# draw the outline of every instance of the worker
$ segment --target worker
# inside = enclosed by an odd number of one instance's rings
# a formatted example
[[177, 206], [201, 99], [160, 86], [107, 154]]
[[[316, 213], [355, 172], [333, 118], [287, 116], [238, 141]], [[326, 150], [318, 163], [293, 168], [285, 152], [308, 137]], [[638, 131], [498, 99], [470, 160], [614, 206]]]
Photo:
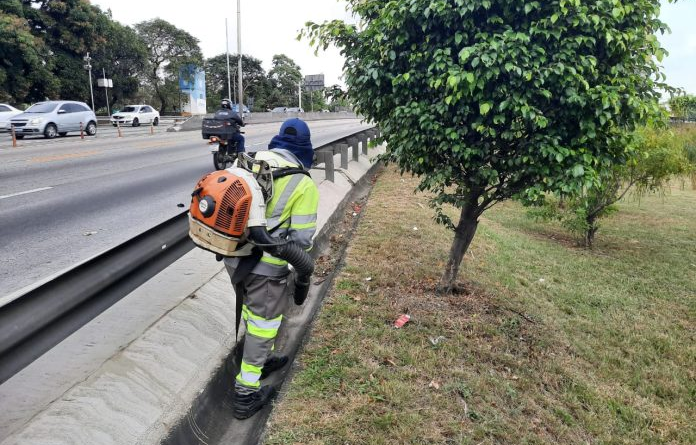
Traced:
[[245, 124], [241, 116], [236, 113], [232, 110], [232, 102], [226, 98], [221, 100], [221, 107], [215, 114], [215, 120], [229, 120], [233, 122], [237, 128], [236, 129], [227, 140], [228, 146], [231, 147], [236, 146], [236, 152], [245, 152], [245, 139], [238, 128], [245, 126]]
[[[241, 369], [235, 380], [234, 417], [244, 419], [252, 416], [271, 400], [277, 390], [270, 385], [262, 386], [261, 380], [287, 364], [289, 357], [270, 353], [275, 350], [275, 342], [294, 283], [287, 262], [255, 248], [252, 255], [225, 259], [225, 265], [235, 288], [236, 298], [242, 298], [243, 303], [241, 312], [246, 328]], [[313, 162], [314, 155], [309, 127], [301, 119], [289, 119], [282, 124], [278, 135], [273, 137], [266, 151], [256, 152], [256, 160], [266, 160], [272, 167], [283, 169], [293, 168], [298, 172], [274, 179], [274, 195], [267, 204], [266, 214], [268, 231], [273, 238], [286, 239], [309, 251], [312, 245], [317, 223], [318, 189], [308, 172]], [[295, 295], [295, 304], [303, 304], [310, 283], [306, 281], [303, 296]]]

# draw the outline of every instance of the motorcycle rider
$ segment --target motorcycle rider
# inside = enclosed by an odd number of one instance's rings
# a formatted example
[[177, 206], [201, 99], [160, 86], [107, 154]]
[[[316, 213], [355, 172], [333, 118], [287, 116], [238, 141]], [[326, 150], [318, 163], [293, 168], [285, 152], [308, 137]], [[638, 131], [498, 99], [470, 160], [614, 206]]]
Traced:
[[[277, 390], [269, 385], [261, 387], [261, 382], [268, 374], [285, 366], [288, 361], [288, 356], [270, 354], [275, 350], [275, 340], [283, 318], [293, 281], [287, 261], [275, 257], [256, 248], [256, 252], [248, 256], [225, 259], [225, 266], [235, 287], [236, 298], [243, 298], [242, 317], [246, 325], [243, 356], [240, 370], [235, 382], [234, 416], [239, 419], [245, 419], [253, 415], [269, 402]], [[318, 189], [308, 172], [313, 162], [314, 151], [311, 143], [309, 127], [301, 119], [290, 119], [281, 125], [279, 134], [272, 139], [268, 151], [258, 151], [255, 158], [264, 160], [279, 169], [292, 169], [293, 173], [274, 179], [274, 197], [267, 203], [266, 214], [269, 231], [272, 237], [290, 241], [307, 251], [311, 249], [317, 223]], [[296, 304], [302, 304], [309, 285], [307, 281], [304, 293], [297, 291], [293, 296]]]
[[[221, 107], [215, 114], [214, 118], [217, 120], [231, 120], [239, 127], [245, 126], [244, 122], [240, 115], [232, 111], [232, 102], [226, 98], [221, 100]], [[245, 152], [245, 138], [238, 130], [227, 140], [228, 148], [236, 144], [237, 148], [237, 152]]]

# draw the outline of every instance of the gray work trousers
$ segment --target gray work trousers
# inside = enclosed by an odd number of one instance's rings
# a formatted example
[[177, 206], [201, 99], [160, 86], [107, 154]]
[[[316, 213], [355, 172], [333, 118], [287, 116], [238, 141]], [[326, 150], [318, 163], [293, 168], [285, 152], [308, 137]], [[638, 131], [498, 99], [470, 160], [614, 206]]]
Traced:
[[[288, 277], [269, 277], [250, 273], [243, 281], [235, 286], [236, 298], [243, 298], [243, 319], [246, 327], [244, 348], [241, 369], [236, 379], [235, 388], [238, 393], [247, 393], [258, 390], [260, 382], [261, 369], [273, 350], [283, 314], [287, 307], [289, 298], [288, 285]], [[231, 277], [234, 271], [231, 267], [226, 267]]]

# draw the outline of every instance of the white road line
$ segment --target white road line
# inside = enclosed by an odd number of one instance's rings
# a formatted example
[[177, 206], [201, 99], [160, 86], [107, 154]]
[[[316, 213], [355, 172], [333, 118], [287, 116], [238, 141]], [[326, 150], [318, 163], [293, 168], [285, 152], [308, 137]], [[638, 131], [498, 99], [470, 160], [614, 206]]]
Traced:
[[0, 196], [0, 200], [3, 199], [14, 197], [27, 194], [39, 192], [52, 189], [54, 187], [43, 187], [45, 188], [41, 188], [20, 192], [8, 195]]

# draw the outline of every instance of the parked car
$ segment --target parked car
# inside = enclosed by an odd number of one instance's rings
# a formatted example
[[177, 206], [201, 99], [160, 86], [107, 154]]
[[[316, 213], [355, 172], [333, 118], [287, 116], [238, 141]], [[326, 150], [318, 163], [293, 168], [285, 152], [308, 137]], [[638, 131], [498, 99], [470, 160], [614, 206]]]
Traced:
[[286, 113], [288, 109], [286, 108], [288, 107], [276, 107], [271, 110], [272, 113]]
[[[244, 104], [243, 111], [243, 115], [242, 117], [244, 118], [250, 115], [251, 112], [250, 112], [249, 108], [245, 105]], [[238, 113], [239, 107], [239, 105], [237, 104], [232, 104], [232, 110], [234, 113]]]
[[58, 136], [64, 136], [69, 132], [81, 131], [81, 127], [87, 135], [94, 136], [97, 132], [97, 119], [95, 114], [85, 103], [73, 101], [47, 101], [34, 104], [24, 112], [12, 118], [11, 123], [15, 128], [16, 138], [21, 139], [27, 135], [41, 135], [50, 139]]
[[298, 107], [291, 107], [287, 108], [287, 110], [288, 113], [304, 113], [304, 111], [302, 108]]
[[149, 105], [141, 104], [137, 105], [128, 105], [118, 112], [112, 114], [110, 121], [113, 126], [122, 125], [130, 125], [136, 127], [142, 124], [151, 124], [155, 126], [159, 124], [160, 117], [159, 112]]
[[12, 118], [22, 113], [22, 111], [8, 104], [0, 103], [0, 133], [7, 132], [11, 131], [11, 118]]

